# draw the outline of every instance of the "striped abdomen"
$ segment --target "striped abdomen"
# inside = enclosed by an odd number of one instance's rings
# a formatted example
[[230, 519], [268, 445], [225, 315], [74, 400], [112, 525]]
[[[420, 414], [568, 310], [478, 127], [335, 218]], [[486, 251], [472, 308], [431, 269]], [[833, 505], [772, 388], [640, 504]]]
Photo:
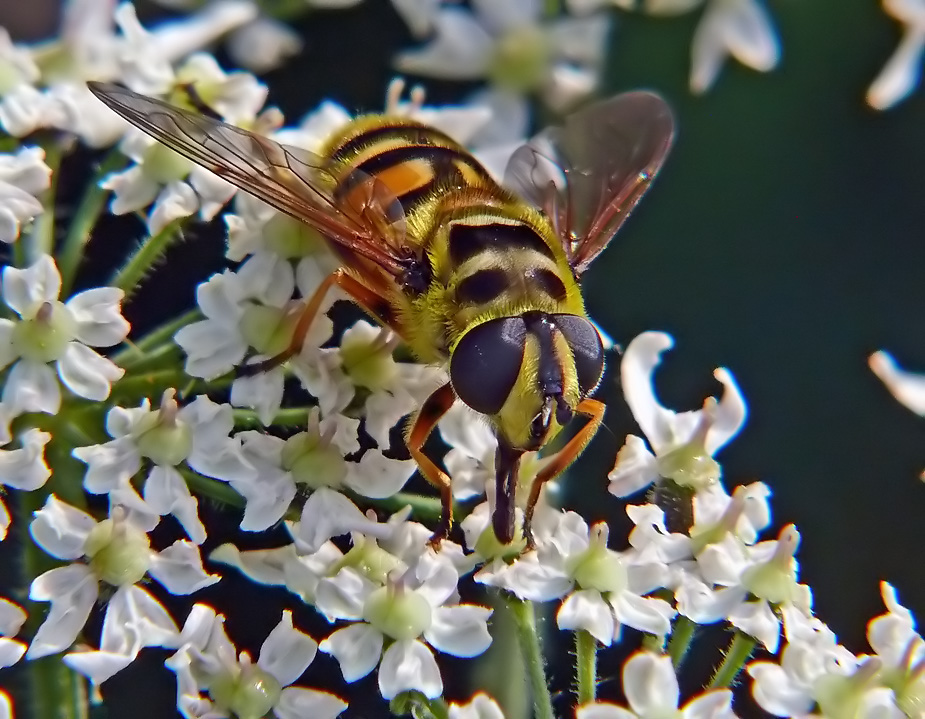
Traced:
[[428, 223], [421, 215], [431, 216], [435, 202], [447, 194], [471, 188], [482, 188], [488, 191], [497, 191], [497, 185], [483, 168], [464, 148], [440, 131], [411, 121], [374, 115], [359, 118], [345, 128], [344, 132], [332, 141], [326, 154], [336, 183], [334, 199], [339, 203], [356, 205], [368, 190], [370, 178], [374, 178], [385, 186], [398, 202], [406, 218], [409, 244], [420, 245], [427, 233], [421, 231]]

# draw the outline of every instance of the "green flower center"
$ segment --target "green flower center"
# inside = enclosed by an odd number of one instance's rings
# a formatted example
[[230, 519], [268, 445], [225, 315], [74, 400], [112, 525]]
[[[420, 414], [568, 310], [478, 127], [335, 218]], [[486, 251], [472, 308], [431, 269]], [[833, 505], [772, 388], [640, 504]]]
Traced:
[[386, 635], [396, 640], [415, 639], [431, 626], [432, 610], [428, 601], [418, 593], [387, 585], [376, 590], [368, 597], [364, 606], [364, 618], [373, 626]]
[[75, 339], [77, 326], [72, 314], [62, 303], [55, 301], [42, 304], [33, 318], [23, 320], [15, 324], [12, 332], [11, 341], [14, 352], [20, 357], [37, 362], [46, 363], [58, 360], [64, 353], [69, 342]]
[[192, 450], [193, 441], [192, 430], [186, 423], [175, 417], [175, 408], [171, 411], [151, 412], [140, 420], [135, 431], [136, 444], [141, 455], [150, 459], [157, 465], [166, 466], [174, 466], [187, 459]]
[[543, 29], [532, 24], [528, 24], [511, 30], [498, 40], [489, 63], [488, 76], [493, 83], [518, 93], [529, 92], [541, 86], [548, 72], [552, 53], [549, 41]]
[[90, 559], [89, 564], [98, 577], [112, 586], [121, 587], [137, 583], [145, 576], [150, 564], [150, 548], [148, 536], [144, 532], [125, 523], [110, 518], [102, 521], [93, 528], [89, 534], [84, 547], [85, 555]]
[[344, 370], [355, 386], [365, 388], [373, 391], [390, 386], [394, 381], [398, 370], [392, 355], [392, 347], [390, 343], [382, 342], [379, 335], [371, 342], [365, 338], [352, 337], [348, 333], [341, 344], [340, 353]]
[[679, 485], [693, 488], [695, 490], [703, 489], [716, 483], [719, 479], [721, 472], [720, 466], [706, 450], [701, 441], [694, 440], [665, 454], [657, 459], [657, 466], [660, 476], [673, 480]]
[[155, 143], [145, 150], [140, 164], [143, 166], [145, 174], [158, 183], [166, 184], [183, 178], [191, 171], [192, 163], [171, 149], [159, 143]]
[[347, 473], [346, 463], [342, 455], [337, 449], [318, 435], [314, 435], [308, 432], [302, 432], [287, 439], [282, 450], [282, 468], [291, 473], [295, 482], [304, 484], [313, 489], [323, 487], [340, 488]]
[[577, 557], [571, 567], [571, 574], [580, 588], [596, 590], [603, 593], [616, 592], [624, 590], [628, 583], [627, 571], [618, 554], [604, 546], [592, 541], [588, 549], [581, 555]]
[[280, 699], [282, 688], [277, 679], [256, 665], [246, 664], [236, 677], [227, 672], [215, 677], [208, 683], [209, 694], [217, 705], [226, 713], [230, 713], [239, 719], [260, 719], [268, 714]]
[[326, 250], [325, 241], [319, 232], [305, 223], [283, 214], [277, 212], [266, 224], [263, 231], [267, 249], [285, 259], [297, 259], [314, 255]]
[[288, 312], [283, 308], [254, 304], [245, 307], [239, 326], [242, 336], [248, 344], [260, 354], [272, 356], [281, 353], [287, 349], [291, 341], [299, 313], [295, 312]]

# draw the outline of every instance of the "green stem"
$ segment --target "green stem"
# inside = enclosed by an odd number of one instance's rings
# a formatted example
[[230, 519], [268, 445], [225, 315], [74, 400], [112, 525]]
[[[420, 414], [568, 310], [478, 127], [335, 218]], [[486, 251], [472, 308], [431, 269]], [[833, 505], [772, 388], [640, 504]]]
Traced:
[[579, 630], [575, 634], [576, 652], [577, 699], [579, 705], [595, 701], [596, 697], [597, 679], [596, 671], [597, 663], [597, 641], [587, 630]]
[[709, 689], [729, 688], [734, 681], [757, 645], [757, 640], [749, 635], [737, 630], [722, 662], [708, 685]]
[[181, 238], [181, 230], [183, 223], [183, 219], [178, 219], [169, 223], [159, 232], [146, 238], [141, 245], [111, 281], [110, 285], [123, 290], [128, 298], [136, 291], [147, 274], [173, 243]]
[[228, 483], [206, 477], [183, 467], [178, 467], [179, 471], [186, 481], [190, 490], [197, 495], [231, 507], [242, 508], [246, 505], [244, 498], [233, 489]]
[[43, 191], [40, 199], [44, 211], [34, 219], [26, 244], [26, 261], [31, 264], [38, 260], [40, 256], [53, 253], [54, 247], [55, 223], [55, 200], [57, 196], [57, 186], [60, 173], [59, 172], [63, 151], [60, 145], [54, 138], [47, 142], [43, 142], [42, 146], [45, 151], [45, 163], [52, 171], [49, 187]]
[[[305, 427], [310, 407], [298, 407], [296, 408], [288, 408], [279, 410], [273, 418], [271, 425], [289, 427]], [[259, 428], [264, 426], [254, 410], [236, 409], [233, 412], [235, 426], [243, 428]]]
[[[435, 520], [442, 515], [442, 506], [439, 499], [431, 497], [426, 497], [411, 493], [400, 492], [390, 497], [381, 499], [373, 499], [357, 496], [357, 500], [385, 511], [392, 512], [398, 511], [407, 506], [411, 507], [413, 517], [417, 520]], [[454, 504], [454, 518], [458, 518], [458, 513]]]
[[545, 673], [545, 664], [535, 616], [535, 608], [532, 602], [511, 598], [508, 602], [515, 620], [521, 651], [531, 686], [535, 712], [534, 719], [555, 719], [550, 691]]
[[671, 658], [673, 666], [677, 669], [680, 665], [689, 648], [694, 636], [696, 630], [697, 624], [683, 615], [679, 615], [674, 624], [668, 645], [667, 652]]
[[92, 177], [71, 221], [61, 250], [57, 255], [57, 262], [62, 278], [62, 296], [67, 297], [70, 293], [86, 246], [104, 206], [108, 190], [104, 190], [100, 184], [105, 177], [124, 166], [127, 158], [117, 149], [113, 149], [105, 157]]
[[133, 368], [138, 364], [147, 363], [153, 353], [162, 352], [161, 347], [177, 347], [173, 341], [173, 337], [179, 329], [203, 318], [201, 313], [197, 307], [159, 326], [134, 343], [126, 343], [126, 346], [111, 356], [112, 361], [124, 368]]

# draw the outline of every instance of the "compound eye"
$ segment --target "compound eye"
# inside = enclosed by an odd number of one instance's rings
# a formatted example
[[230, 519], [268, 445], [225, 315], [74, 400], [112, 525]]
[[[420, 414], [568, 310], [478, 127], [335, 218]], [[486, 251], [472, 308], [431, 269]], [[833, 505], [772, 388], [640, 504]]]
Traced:
[[453, 389], [462, 401], [474, 410], [483, 414], [497, 414], [505, 403], [519, 375], [523, 359], [527, 329], [525, 323], [521, 317], [508, 317], [487, 321], [468, 331], [458, 343], [452, 353], [450, 364], [450, 376]]
[[575, 315], [560, 314], [554, 316], [555, 325], [563, 335], [572, 352], [575, 364], [580, 392], [582, 397], [586, 396], [594, 390], [599, 382], [603, 373], [604, 363], [604, 352], [600, 336], [596, 328], [586, 318]]

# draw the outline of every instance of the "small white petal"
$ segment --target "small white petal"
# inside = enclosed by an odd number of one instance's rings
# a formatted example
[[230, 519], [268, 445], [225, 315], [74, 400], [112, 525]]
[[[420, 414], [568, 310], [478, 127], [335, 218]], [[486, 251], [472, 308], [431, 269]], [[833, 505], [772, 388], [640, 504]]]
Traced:
[[15, 636], [20, 630], [27, 617], [26, 612], [16, 604], [6, 599], [0, 597], [0, 636], [9, 637]]
[[497, 703], [485, 693], [479, 692], [473, 696], [470, 702], [464, 705], [450, 704], [448, 719], [505, 719], [503, 713]]
[[152, 555], [149, 574], [166, 588], [170, 593], [181, 595], [189, 594], [219, 581], [219, 576], [206, 573], [203, 567], [198, 546], [190, 542], [181, 540], [176, 542], [160, 552]]
[[145, 482], [144, 489], [144, 498], [149, 507], [160, 515], [172, 514], [176, 518], [192, 541], [197, 544], [202, 544], [206, 538], [206, 531], [198, 515], [198, 500], [190, 493], [189, 488], [181, 475], [174, 467], [154, 466]]
[[633, 655], [626, 663], [623, 670], [623, 690], [630, 706], [639, 716], [654, 715], [672, 716], [678, 706], [679, 685], [669, 656], [658, 656], [649, 652], [641, 651]]
[[615, 704], [602, 702], [596, 702], [577, 707], [576, 714], [576, 719], [639, 719], [635, 713]]
[[767, 601], [754, 601], [752, 602], [741, 602], [730, 612], [728, 619], [731, 624], [759, 640], [771, 654], [777, 654], [780, 636], [780, 622]]
[[488, 69], [488, 64], [494, 44], [493, 40], [469, 11], [450, 7], [440, 11], [434, 23], [435, 38], [420, 49], [403, 51], [396, 56], [393, 63], [398, 72], [415, 74], [451, 80], [473, 80], [484, 76]]
[[490, 646], [491, 638], [487, 628], [487, 622], [493, 610], [473, 605], [457, 605], [459, 606], [441, 607], [434, 610], [430, 627], [423, 632], [426, 639], [438, 651], [460, 657], [472, 657], [480, 655]]
[[610, 597], [611, 604], [617, 621], [638, 630], [659, 636], [664, 636], [668, 634], [671, 628], [671, 621], [678, 612], [668, 603], [661, 599], [649, 597], [641, 597], [628, 591], [624, 591]]
[[6, 304], [21, 317], [31, 319], [34, 313], [43, 303], [57, 301], [61, 285], [61, 278], [53, 258], [48, 255], [42, 255], [35, 263], [24, 269], [7, 266], [2, 272], [2, 295]]
[[70, 342], [63, 357], [58, 360], [57, 367], [61, 381], [75, 394], [90, 400], [102, 401], [109, 396], [111, 384], [122, 377], [126, 371], [80, 342]]
[[724, 387], [722, 397], [713, 411], [713, 420], [705, 438], [704, 445], [711, 456], [715, 454], [733, 438], [739, 433], [747, 418], [747, 405], [731, 373], [724, 368], [717, 368], [714, 372], [714, 376]]
[[285, 372], [281, 366], [266, 372], [262, 372], [252, 376], [244, 376], [236, 378], [232, 384], [230, 399], [230, 404], [235, 407], [241, 407], [254, 409], [260, 421], [266, 426], [271, 425], [275, 416], [280, 409], [283, 400]]
[[324, 487], [313, 492], [303, 507], [301, 518], [297, 525], [293, 525], [294, 538], [301, 552], [315, 553], [328, 539], [355, 531], [364, 532], [376, 532], [377, 523], [367, 518], [351, 500], [341, 493]]
[[79, 341], [91, 346], [108, 347], [115, 345], [125, 339], [130, 329], [130, 325], [121, 314], [121, 302], [125, 293], [120, 289], [109, 287], [102, 287], [81, 292], [70, 299], [66, 304], [77, 324], [76, 336]]
[[378, 675], [380, 691], [384, 699], [391, 699], [403, 691], [418, 690], [431, 700], [441, 695], [443, 691], [443, 684], [438, 666], [433, 655], [427, 646], [415, 639], [394, 642], [384, 653]]
[[569, 595], [562, 604], [557, 614], [557, 624], [560, 629], [567, 630], [577, 630], [581, 629], [587, 631], [605, 646], [609, 646], [613, 640], [616, 629], [613, 612], [610, 606], [602, 597], [600, 592], [591, 590], [580, 590]]
[[273, 706], [273, 714], [280, 719], [304, 719], [309, 716], [313, 719], [333, 719], [343, 712], [349, 705], [335, 695], [323, 691], [292, 687], [286, 687], [282, 692], [279, 701]]
[[57, 415], [61, 403], [61, 394], [58, 379], [53, 369], [44, 363], [21, 360], [12, 367], [7, 377], [2, 396], [2, 403], [7, 406], [14, 416], [26, 412], [40, 412]]
[[[16, 663], [21, 659], [27, 648], [25, 643], [15, 640], [0, 637], [0, 669], [11, 666]], [[0, 690], [0, 701], [3, 697], [3, 694]], [[0, 719], [2, 719], [2, 711], [0, 711]]]
[[345, 681], [354, 682], [368, 675], [378, 665], [382, 650], [383, 635], [368, 624], [360, 623], [343, 628], [334, 632], [318, 646], [320, 650], [335, 657], [339, 663]]
[[195, 213], [199, 208], [199, 200], [193, 188], [185, 182], [179, 181], [174, 181], [165, 186], [157, 198], [154, 206], [149, 214], [147, 226], [151, 235], [155, 235], [161, 232], [173, 221], [187, 217]]
[[925, 416], [925, 375], [907, 372], [901, 369], [890, 354], [884, 351], [878, 351], [869, 357], [869, 367], [899, 402], [920, 416]]
[[626, 437], [624, 445], [619, 451], [613, 468], [608, 475], [609, 484], [608, 491], [618, 497], [625, 497], [635, 493], [656, 481], [659, 477], [658, 468], [655, 456], [648, 450], [643, 439], [631, 434]]
[[365, 600], [379, 585], [364, 576], [357, 570], [349, 566], [341, 568], [333, 577], [324, 577], [318, 583], [316, 595], [316, 608], [332, 622], [336, 619], [356, 620], [362, 618]]
[[84, 489], [93, 494], [105, 494], [125, 485], [141, 468], [141, 458], [133, 437], [121, 437], [104, 444], [78, 447], [72, 451], [73, 456], [89, 465], [84, 476]]
[[723, 690], [707, 691], [699, 695], [686, 704], [684, 708], [684, 719], [737, 719], [732, 709], [732, 700], [733, 696], [731, 690], [721, 689]]
[[26, 491], [31, 491], [43, 486], [52, 473], [44, 461], [44, 448], [51, 438], [51, 434], [35, 429], [30, 429], [21, 435], [20, 440], [22, 447], [15, 450], [0, 450], [0, 484]]
[[72, 644], [83, 627], [98, 596], [98, 580], [87, 565], [73, 564], [45, 572], [34, 580], [30, 588], [30, 599], [51, 602], [51, 607], [43, 623], [38, 629], [27, 653], [28, 658], [35, 659], [64, 650]]
[[627, 347], [621, 362], [621, 383], [626, 401], [635, 419], [651, 445], [657, 453], [670, 446], [674, 439], [671, 427], [674, 413], [661, 406], [654, 393], [653, 372], [660, 362], [662, 353], [673, 347], [673, 340], [668, 334], [660, 332], [644, 332], [632, 340]]
[[73, 560], [83, 556], [85, 543], [90, 532], [97, 524], [90, 515], [50, 495], [41, 509], [35, 512], [29, 531], [34, 541], [48, 553], [60, 559]]
[[378, 450], [372, 449], [365, 452], [359, 462], [348, 462], [344, 485], [363, 496], [376, 499], [390, 497], [400, 491], [417, 469], [416, 463], [412, 460], [397, 460], [386, 457]]
[[257, 663], [259, 667], [273, 676], [279, 681], [281, 686], [288, 686], [301, 676], [314, 659], [318, 645], [309, 635], [295, 629], [292, 624], [291, 614], [288, 610], [283, 612], [281, 621], [271, 632], [262, 645]]

